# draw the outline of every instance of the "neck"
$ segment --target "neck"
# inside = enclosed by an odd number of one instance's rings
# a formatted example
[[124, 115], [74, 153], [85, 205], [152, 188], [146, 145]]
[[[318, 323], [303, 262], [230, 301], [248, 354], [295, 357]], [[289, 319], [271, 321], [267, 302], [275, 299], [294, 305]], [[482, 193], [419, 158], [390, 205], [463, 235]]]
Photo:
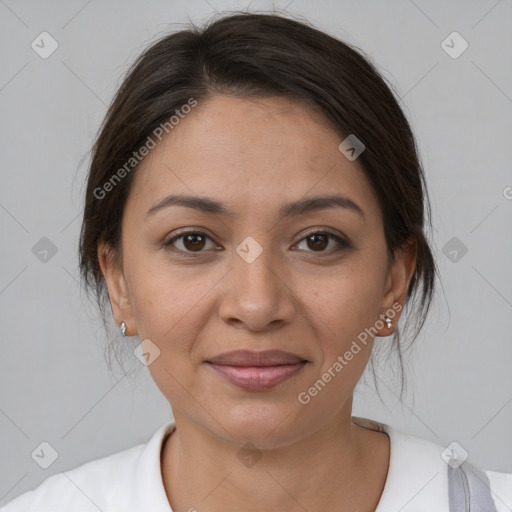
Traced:
[[247, 445], [241, 446], [224, 440], [175, 411], [176, 429], [164, 445], [162, 455], [162, 472], [165, 490], [174, 511], [191, 511], [226, 512], [243, 510], [248, 512], [279, 509], [295, 511], [314, 510], [332, 511], [349, 510], [374, 511], [384, 487], [389, 463], [389, 439], [386, 434], [368, 430], [352, 423], [350, 414], [340, 415], [306, 437], [285, 446], [265, 449], [252, 449]]

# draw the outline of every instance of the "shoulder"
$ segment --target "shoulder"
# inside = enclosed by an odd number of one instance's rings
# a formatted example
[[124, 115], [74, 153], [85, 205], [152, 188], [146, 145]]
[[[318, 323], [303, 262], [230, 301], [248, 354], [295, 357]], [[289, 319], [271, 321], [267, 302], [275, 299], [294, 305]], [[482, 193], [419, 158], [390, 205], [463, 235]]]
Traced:
[[141, 485], [140, 478], [141, 472], [146, 478], [155, 480], [154, 472], [159, 470], [159, 447], [165, 434], [173, 424], [166, 424], [158, 429], [148, 443], [140, 444], [118, 453], [88, 462], [70, 470], [55, 474], [45, 480], [36, 488], [22, 494], [0, 508], [0, 512], [97, 512], [101, 510], [105, 512], [116, 510], [131, 511]]
[[391, 510], [400, 510], [406, 512], [417, 510], [434, 510], [440, 512], [449, 511], [449, 492], [450, 480], [464, 472], [464, 479], [472, 484], [472, 488], [480, 486], [489, 491], [495, 504], [496, 512], [510, 512], [512, 508], [512, 474], [480, 469], [462, 458], [457, 462], [458, 457], [451, 445], [447, 446], [402, 432], [386, 424], [364, 418], [353, 417], [353, 421], [363, 427], [387, 433], [390, 438], [390, 464], [384, 489], [376, 512], [387, 512]]
[[510, 512], [512, 509], [512, 473], [508, 473], [489, 470], [483, 470], [489, 480], [492, 496], [496, 506], [497, 512]]
[[[402, 447], [401, 453], [403, 457], [404, 450], [409, 449], [417, 460], [427, 464], [434, 470], [436, 466], [446, 485], [449, 496], [450, 480], [456, 479], [458, 474], [465, 473], [463, 480], [471, 485], [470, 500], [482, 504], [487, 503], [489, 508], [484, 508], [489, 511], [493, 510], [491, 501], [486, 501], [485, 495], [494, 502], [496, 512], [510, 512], [512, 508], [512, 473], [499, 472], [482, 468], [472, 463], [463, 456], [459, 455], [451, 450], [451, 445], [446, 446], [417, 437], [394, 431], [395, 439]], [[460, 492], [465, 495], [464, 485], [461, 481]], [[412, 464], [412, 458], [407, 462]], [[456, 492], [452, 487], [452, 493]]]
[[133, 472], [144, 446], [140, 445], [119, 453], [88, 462], [74, 469], [55, 474], [43, 481], [38, 487], [19, 496], [2, 508], [0, 512], [47, 512], [60, 510], [64, 506], [71, 511], [79, 510], [85, 512], [103, 510], [109, 510], [108, 505], [116, 494], [128, 487]]

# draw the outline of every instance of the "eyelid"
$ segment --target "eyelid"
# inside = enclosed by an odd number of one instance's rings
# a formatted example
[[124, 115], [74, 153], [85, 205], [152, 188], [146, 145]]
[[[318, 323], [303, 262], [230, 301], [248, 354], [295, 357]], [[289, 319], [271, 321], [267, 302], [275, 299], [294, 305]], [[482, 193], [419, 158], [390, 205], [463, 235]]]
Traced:
[[183, 230], [176, 233], [171, 237], [163, 242], [164, 247], [168, 248], [182, 254], [201, 254], [207, 251], [198, 251], [195, 253], [192, 251], [184, 251], [180, 249], [174, 249], [173, 244], [178, 240], [183, 238], [188, 235], [194, 234], [201, 235], [213, 242], [216, 245], [214, 238], [207, 233], [205, 231], [203, 228], [184, 228]]
[[[308, 237], [317, 234], [322, 234], [333, 240], [338, 244], [337, 248], [329, 250], [315, 251], [311, 250], [305, 252], [322, 255], [336, 254], [345, 250], [352, 248], [352, 244], [345, 235], [334, 232], [329, 228], [316, 227], [303, 234], [299, 240], [293, 245], [295, 246], [302, 242]], [[206, 253], [209, 252], [205, 250], [195, 251], [186, 251], [174, 248], [173, 245], [177, 240], [181, 239], [187, 235], [194, 234], [201, 235], [213, 242], [216, 243], [213, 237], [206, 233], [204, 228], [197, 228], [189, 227], [177, 232], [170, 238], [162, 243], [163, 245], [173, 251], [183, 255], [190, 255]]]
[[338, 233], [326, 228], [313, 228], [312, 230], [302, 235], [298, 242], [293, 245], [297, 245], [302, 242], [310, 236], [317, 234], [323, 234], [337, 243], [337, 248], [329, 250], [320, 251], [316, 251], [310, 250], [305, 252], [313, 254], [317, 253], [321, 255], [323, 254], [328, 255], [332, 254], [336, 254], [346, 250], [352, 248], [352, 244], [345, 235], [339, 234]]

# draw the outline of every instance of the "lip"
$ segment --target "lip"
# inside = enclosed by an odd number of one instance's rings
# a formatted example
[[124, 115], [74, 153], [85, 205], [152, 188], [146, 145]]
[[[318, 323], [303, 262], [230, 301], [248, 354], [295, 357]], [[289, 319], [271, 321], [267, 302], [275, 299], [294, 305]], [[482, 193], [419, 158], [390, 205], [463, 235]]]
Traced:
[[225, 353], [206, 361], [209, 366], [228, 381], [237, 386], [247, 390], [257, 391], [270, 389], [293, 376], [301, 370], [308, 361], [298, 355], [277, 350], [261, 352], [254, 352], [246, 350], [239, 350]]
[[295, 354], [278, 350], [269, 350], [261, 352], [256, 352], [248, 350], [237, 350], [224, 353], [207, 360], [207, 362], [220, 365], [239, 366], [254, 366], [261, 367], [294, 364], [305, 361], [305, 358]]

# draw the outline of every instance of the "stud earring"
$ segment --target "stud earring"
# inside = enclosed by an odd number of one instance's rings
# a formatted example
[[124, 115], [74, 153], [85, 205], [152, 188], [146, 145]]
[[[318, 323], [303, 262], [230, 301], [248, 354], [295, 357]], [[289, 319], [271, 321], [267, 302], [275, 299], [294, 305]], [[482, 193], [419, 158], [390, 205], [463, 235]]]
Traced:
[[387, 328], [391, 328], [392, 324], [392, 322], [390, 318], [386, 316], [385, 319], [385, 321]]
[[124, 321], [122, 321], [118, 328], [120, 332], [121, 336], [125, 337], [126, 335], [127, 327]]

